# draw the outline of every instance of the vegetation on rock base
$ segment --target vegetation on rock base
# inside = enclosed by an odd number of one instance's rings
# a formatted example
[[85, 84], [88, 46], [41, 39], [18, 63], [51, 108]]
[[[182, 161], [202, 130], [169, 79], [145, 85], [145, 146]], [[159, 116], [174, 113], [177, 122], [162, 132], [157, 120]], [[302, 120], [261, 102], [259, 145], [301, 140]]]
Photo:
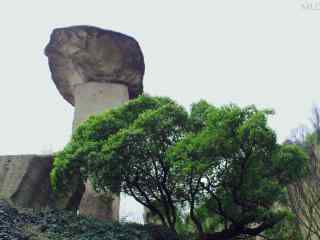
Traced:
[[17, 210], [4, 201], [0, 201], [0, 239], [3, 240], [84, 240], [178, 240], [177, 236], [170, 231], [160, 226], [148, 225], [145, 226], [133, 223], [119, 223], [108, 221], [103, 221], [88, 217], [78, 216], [71, 212], [48, 209], [43, 210], [25, 209]]

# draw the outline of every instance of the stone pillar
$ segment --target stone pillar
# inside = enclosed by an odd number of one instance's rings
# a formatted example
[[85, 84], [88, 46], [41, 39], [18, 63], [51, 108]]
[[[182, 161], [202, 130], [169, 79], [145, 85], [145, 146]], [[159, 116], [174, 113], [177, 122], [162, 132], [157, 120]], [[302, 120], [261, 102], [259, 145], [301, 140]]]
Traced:
[[[91, 116], [105, 111], [108, 109], [119, 106], [129, 100], [128, 87], [121, 84], [90, 82], [89, 82], [88, 83], [80, 84], [75, 87], [75, 108], [73, 124], [73, 131], [84, 121], [88, 119]], [[119, 194], [104, 194], [96, 193], [88, 180], [85, 185], [85, 192], [81, 200], [79, 208], [80, 214], [93, 216], [100, 219], [106, 219], [119, 220], [120, 198]]]
[[85, 192], [81, 200], [79, 208], [79, 212], [81, 215], [92, 216], [102, 220], [109, 219], [117, 221], [119, 220], [120, 200], [120, 194], [109, 194], [105, 193], [103, 194], [95, 192], [90, 182], [91, 181], [87, 181], [85, 185]]
[[73, 131], [83, 122], [93, 115], [103, 112], [108, 109], [119, 106], [128, 101], [129, 99], [128, 91], [128, 87], [122, 84], [91, 82], [87, 82], [89, 83], [80, 84], [75, 87], [75, 107], [73, 125]]
[[[48, 57], [52, 78], [57, 88], [66, 101], [75, 106], [73, 129], [74, 130], [84, 121], [90, 116], [105, 111], [106, 109], [118, 106], [131, 99], [135, 98], [143, 92], [143, 86], [142, 81], [144, 73], [144, 61], [142, 52], [136, 40], [129, 36], [116, 32], [102, 29], [90, 26], [72, 26], [74, 27], [61, 28], [55, 29], [51, 35], [50, 41], [45, 50], [45, 53]], [[80, 203], [80, 213], [93, 216], [102, 219], [109, 219], [118, 220], [119, 216], [119, 195], [108, 196], [108, 194], [99, 194], [95, 193], [91, 184], [87, 181], [85, 192]], [[75, 180], [74, 192], [69, 196], [61, 201], [67, 207], [72, 209], [77, 208], [82, 194], [80, 187], [84, 186]]]

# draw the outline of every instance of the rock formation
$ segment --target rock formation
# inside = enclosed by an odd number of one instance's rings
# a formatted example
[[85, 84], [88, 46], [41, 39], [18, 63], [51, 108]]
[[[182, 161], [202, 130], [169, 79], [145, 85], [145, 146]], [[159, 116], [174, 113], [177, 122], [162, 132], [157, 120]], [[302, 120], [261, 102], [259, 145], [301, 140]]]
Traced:
[[[140, 48], [137, 42], [131, 37], [115, 32], [88, 26], [73, 26], [75, 27], [60, 28], [53, 31], [50, 41], [45, 50], [46, 55], [48, 56], [50, 69], [52, 74], [52, 78], [62, 96], [71, 104], [75, 107], [73, 126], [73, 131], [84, 121], [90, 116], [106, 110], [106, 109], [118, 106], [142, 93], [143, 89], [142, 79], [144, 72], [144, 59]], [[86, 190], [80, 204], [80, 213], [97, 217], [102, 219], [107, 218], [118, 219], [120, 198], [117, 195], [109, 196], [98, 194], [94, 192], [91, 185], [88, 181], [86, 184]], [[105, 199], [114, 199], [111, 203]]]
[[20, 206], [25, 207], [33, 207], [33, 208], [50, 206], [54, 204], [53, 199], [50, 182], [49, 174], [51, 170], [53, 156], [25, 155], [16, 155], [14, 156], [0, 156], [0, 198], [7, 199]]

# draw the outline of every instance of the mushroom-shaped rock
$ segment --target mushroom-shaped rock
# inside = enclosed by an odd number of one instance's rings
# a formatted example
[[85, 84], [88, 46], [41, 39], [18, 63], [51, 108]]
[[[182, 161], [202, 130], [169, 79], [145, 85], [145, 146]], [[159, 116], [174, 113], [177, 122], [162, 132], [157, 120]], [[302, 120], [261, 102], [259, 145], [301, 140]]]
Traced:
[[75, 114], [73, 124], [73, 130], [91, 115], [96, 114], [108, 108], [116, 106], [121, 104], [129, 99], [134, 98], [143, 92], [143, 87], [142, 81], [144, 72], [144, 61], [142, 53], [137, 41], [130, 37], [120, 33], [89, 26], [72, 26], [74, 27], [61, 28], [55, 29], [51, 35], [51, 39], [45, 50], [45, 54], [48, 56], [49, 64], [53, 79], [61, 95], [70, 103], [75, 106]]
[[71, 27], [55, 29], [51, 35], [51, 39], [45, 50], [45, 54], [49, 57], [49, 64], [53, 79], [62, 96], [71, 104], [75, 106], [75, 90], [77, 85], [89, 82], [108, 83], [114, 83], [126, 85], [129, 90], [129, 97], [133, 98], [141, 94], [143, 89], [142, 80], [144, 73], [144, 62], [141, 50], [136, 40], [130, 37], [120, 33], [89, 26], [75, 26]]
[[[53, 80], [62, 96], [71, 104], [75, 107], [73, 126], [73, 131], [84, 121], [90, 116], [120, 105], [129, 100], [141, 94], [143, 90], [144, 61], [142, 53], [137, 41], [130, 37], [120, 33], [89, 26], [75, 26], [71, 27], [55, 29], [51, 35], [51, 39], [44, 52], [48, 57]], [[94, 192], [91, 185], [88, 181], [86, 184], [86, 190], [80, 204], [80, 213], [82, 213], [104, 219], [109, 218], [117, 219], [119, 210], [119, 196], [106, 197]], [[112, 203], [104, 203], [104, 199], [114, 199]]]

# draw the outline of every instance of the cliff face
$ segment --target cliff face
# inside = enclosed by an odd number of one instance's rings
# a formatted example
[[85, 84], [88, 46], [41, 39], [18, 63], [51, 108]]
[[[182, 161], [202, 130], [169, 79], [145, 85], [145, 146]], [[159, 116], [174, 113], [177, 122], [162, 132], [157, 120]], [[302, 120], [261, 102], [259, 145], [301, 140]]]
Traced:
[[10, 156], [0, 156], [0, 198], [6, 199], [22, 207], [31, 208], [45, 207], [53, 205], [53, 196], [50, 183], [50, 173], [52, 166], [53, 156], [49, 155], [14, 155]]

